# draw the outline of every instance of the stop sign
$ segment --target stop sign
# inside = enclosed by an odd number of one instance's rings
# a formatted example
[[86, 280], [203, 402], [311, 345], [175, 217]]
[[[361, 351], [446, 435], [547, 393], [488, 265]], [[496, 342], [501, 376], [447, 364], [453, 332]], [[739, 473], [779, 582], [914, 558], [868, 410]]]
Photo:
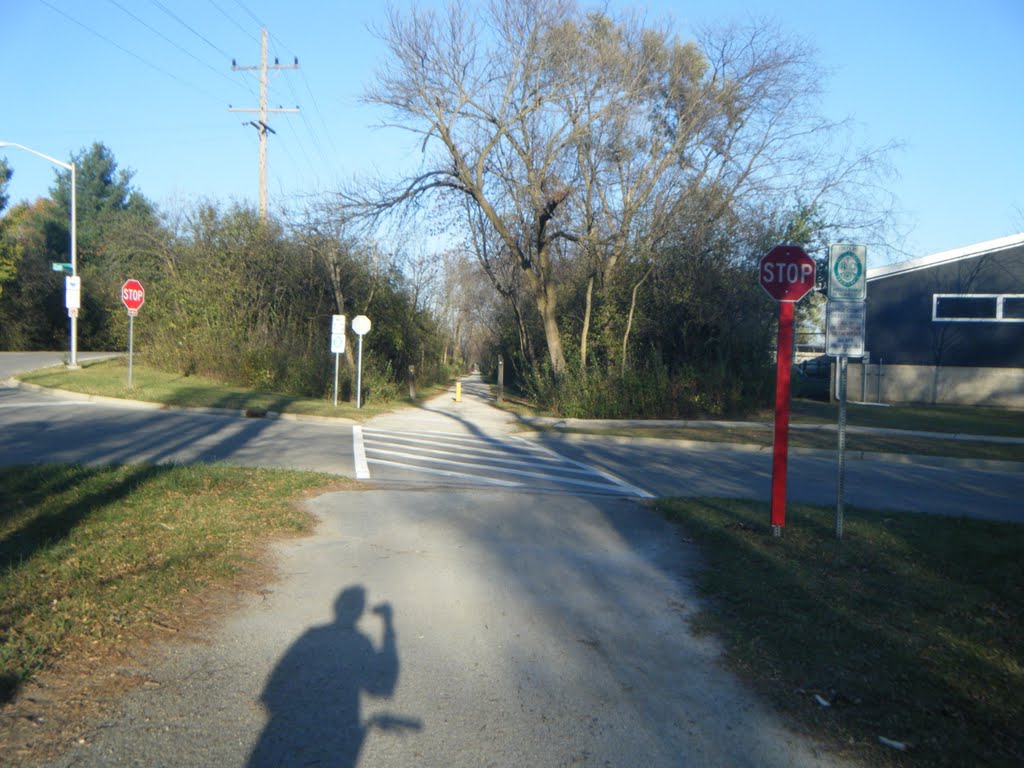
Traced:
[[133, 279], [129, 279], [123, 285], [121, 291], [121, 300], [128, 310], [129, 315], [136, 315], [140, 307], [144, 304], [145, 298], [145, 292], [141, 283], [137, 280]]
[[779, 245], [761, 259], [759, 267], [759, 283], [771, 297], [780, 302], [798, 302], [815, 287], [816, 263], [798, 246]]

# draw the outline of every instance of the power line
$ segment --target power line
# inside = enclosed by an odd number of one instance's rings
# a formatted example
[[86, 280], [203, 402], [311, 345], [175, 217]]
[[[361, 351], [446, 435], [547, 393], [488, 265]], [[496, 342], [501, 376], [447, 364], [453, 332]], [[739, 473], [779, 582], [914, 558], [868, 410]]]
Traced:
[[[324, 165], [328, 167], [329, 163], [321, 143], [305, 113], [300, 111], [300, 116], [306, 128], [314, 147]], [[235, 4], [262, 28], [266, 27], [262, 20], [246, 5], [240, 0], [235, 0]], [[229, 15], [213, 0], [208, 0], [212, 5], [234, 24], [244, 31], [243, 27]], [[297, 57], [293, 49], [288, 46], [276, 35], [271, 35], [272, 39], [286, 50], [290, 52], [297, 62]], [[300, 68], [299, 73], [306, 85], [314, 104], [315, 111], [319, 114], [319, 109], [303, 71]], [[297, 132], [294, 137], [299, 140], [299, 146], [309, 165], [314, 170], [303, 143]], [[293, 85], [289, 79], [288, 87], [296, 104], [300, 101]]]
[[261, 28], [265, 26], [261, 20], [243, 3], [239, 0], [235, 0], [236, 4], [252, 18]]
[[324, 129], [324, 132], [331, 147], [335, 154], [338, 154], [338, 150], [333, 140], [333, 135], [319, 107], [318, 102], [306, 77], [304, 72], [300, 72], [304, 83], [312, 101], [316, 113]]
[[175, 14], [158, 0], [151, 0], [151, 2], [180, 24], [183, 26], [204, 42], [223, 56], [226, 60], [232, 57], [191, 26]]
[[[308, 93], [314, 109], [324, 129], [324, 133], [334, 153], [338, 154], [337, 148], [333, 141], [333, 137], [321, 110], [315, 95], [305, 74], [304, 70], [300, 70], [299, 74], [302, 79]], [[312, 139], [326, 165], [326, 160], [322, 146], [310, 122], [303, 116], [303, 118]], [[285, 51], [293, 51], [280, 37], [275, 34], [270, 36], [276, 43], [281, 45]], [[292, 94], [296, 101], [300, 101], [297, 95], [292, 88]]]
[[[314, 131], [305, 113], [300, 111], [300, 116], [312, 141], [314, 148], [320, 157], [321, 163], [325, 166], [329, 165], [328, 161], [318, 137]], [[299, 99], [291, 80], [288, 80], [288, 86], [295, 102], [298, 103]], [[305, 149], [303, 146], [303, 152], [305, 155]]]
[[[312, 142], [313, 147], [319, 156], [322, 164], [327, 167], [329, 164], [321, 143], [304, 111], [298, 111]], [[307, 164], [315, 174], [316, 170], [305, 147], [305, 143], [298, 132], [293, 132], [293, 136], [297, 141], [300, 150]], [[263, 29], [266, 29], [266, 25], [249, 7], [239, 0], [235, 0], [235, 4]], [[227, 14], [214, 0], [209, 1], [226, 17], [242, 29], [240, 24]], [[287, 79], [288, 87], [295, 103], [300, 101], [291, 80]], [[293, 57], [297, 63], [297, 57], [292, 49], [284, 44], [277, 36], [272, 35], [273, 40], [287, 50], [292, 51]], [[286, 151], [294, 164], [297, 165], [290, 152]], [[299, 72], [305, 81], [305, 76], [300, 68]], [[265, 138], [265, 134], [261, 134], [261, 139]]]
[[38, 0], [44, 5], [87, 31], [93, 35], [126, 54], [136, 59], [147, 66], [179, 83], [192, 89], [211, 99], [217, 99], [205, 90], [188, 81], [183, 80], [174, 74], [154, 64], [138, 54], [128, 49], [60, 9], [56, 7], [46, 0]]
[[232, 16], [227, 13], [224, 9], [213, 0], [209, 0], [211, 5], [244, 34], [254, 41], [259, 43], [259, 39], [250, 32]]
[[143, 20], [130, 11], [115, 0], [107, 0], [112, 4], [136, 21], [189, 57], [221, 77], [233, 84], [237, 82], [225, 74], [183, 47]]

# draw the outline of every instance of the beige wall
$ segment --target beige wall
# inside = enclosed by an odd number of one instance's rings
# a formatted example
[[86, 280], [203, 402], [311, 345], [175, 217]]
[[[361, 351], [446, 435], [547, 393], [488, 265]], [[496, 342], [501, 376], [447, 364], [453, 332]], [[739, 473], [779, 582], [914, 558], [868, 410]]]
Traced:
[[881, 391], [878, 387], [878, 364], [868, 364], [865, 388], [864, 367], [859, 363], [849, 362], [847, 384], [848, 400], [889, 403], [910, 402], [983, 405], [1024, 408], [1024, 369], [943, 367], [899, 365], [882, 365]]

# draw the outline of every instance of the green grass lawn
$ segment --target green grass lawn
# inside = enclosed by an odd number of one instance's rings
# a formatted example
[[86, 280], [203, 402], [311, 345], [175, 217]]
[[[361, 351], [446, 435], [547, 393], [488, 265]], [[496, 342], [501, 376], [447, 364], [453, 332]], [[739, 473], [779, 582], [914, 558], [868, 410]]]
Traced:
[[[846, 450], [906, 455], [941, 456], [952, 458], [1009, 461], [1024, 461], [1024, 444], [1011, 444], [981, 441], [962, 441], [893, 434], [860, 434], [847, 432]], [[563, 432], [617, 436], [748, 444], [768, 449], [773, 445], [774, 433], [772, 427], [750, 424], [738, 424], [731, 426], [640, 426], [618, 427], [583, 426], [566, 428], [545, 427], [540, 429], [558, 433]], [[837, 451], [837, 438], [836, 431], [808, 431], [791, 428], [789, 435], [789, 447]]]
[[[1008, 461], [1024, 461], [1024, 443], [998, 442], [1004, 438], [1024, 438], [1024, 411], [995, 408], [960, 406], [896, 406], [885, 408], [849, 405], [847, 426], [948, 434], [948, 438], [924, 437], [911, 434], [866, 434], [848, 431], [846, 441], [847, 450], [905, 455], [942, 456], [951, 458]], [[744, 421], [730, 422], [728, 426], [685, 423], [669, 425], [602, 426], [599, 422], [562, 427], [540, 427], [541, 430], [618, 436], [749, 444], [769, 448], [774, 444], [773, 413], [761, 412]], [[799, 426], [838, 425], [838, 406], [809, 400], [793, 400], [791, 414], [790, 447], [837, 451], [837, 430], [808, 430]], [[990, 440], [955, 440], [954, 435], [971, 435], [997, 438]]]
[[260, 567], [267, 542], [276, 536], [308, 530], [312, 518], [295, 503], [303, 494], [348, 483], [334, 476], [276, 470], [246, 469], [221, 465], [88, 467], [42, 465], [0, 468], [0, 704], [9, 699], [23, 680], [58, 658], [87, 646], [92, 654], [105, 645], [124, 643], [151, 626], [175, 622], [175, 611], [183, 602], [214, 585], [228, 583]]
[[[706, 563], [697, 578], [708, 605], [694, 624], [723, 638], [729, 664], [793, 721], [872, 765], [955, 766], [1020, 766], [1024, 762], [1024, 529], [1018, 525], [904, 513], [848, 509], [841, 549], [834, 538], [834, 509], [790, 504], [783, 538], [774, 539], [769, 532], [767, 503], [712, 499], [659, 501], [658, 509], [679, 523], [700, 547]], [[906, 752], [882, 745], [879, 736], [906, 745]]]
[[[216, 380], [196, 375], [186, 376], [137, 364], [133, 365], [133, 388], [127, 387], [127, 363], [122, 359], [84, 365], [80, 370], [71, 371], [61, 367], [50, 368], [18, 376], [23, 381], [45, 387], [62, 389], [87, 394], [152, 402], [174, 407], [198, 407], [221, 408], [248, 412], [254, 416], [270, 412], [348, 418], [362, 420], [409, 403], [408, 398], [398, 401], [380, 401], [371, 395], [359, 410], [353, 402], [340, 401], [335, 408], [332, 400], [304, 398], [249, 390], [230, 386]], [[433, 389], [420, 394], [434, 393]]]
[[[1024, 410], [978, 406], [932, 405], [899, 405], [884, 407], [868, 405], [847, 404], [847, 421], [848, 425], [919, 431], [1024, 438]], [[838, 405], [811, 400], [795, 399], [792, 404], [791, 423], [817, 423], [836, 424], [838, 420]], [[765, 412], [764, 417], [769, 421], [773, 415]]]

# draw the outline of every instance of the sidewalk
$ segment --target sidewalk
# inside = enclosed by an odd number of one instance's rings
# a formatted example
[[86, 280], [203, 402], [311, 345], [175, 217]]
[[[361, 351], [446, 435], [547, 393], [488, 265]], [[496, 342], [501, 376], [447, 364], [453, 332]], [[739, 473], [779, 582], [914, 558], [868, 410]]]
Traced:
[[522, 420], [512, 413], [493, 406], [495, 400], [489, 385], [482, 382], [479, 374], [473, 374], [460, 380], [460, 398], [456, 400], [456, 385], [452, 385], [448, 391], [412, 407], [406, 407], [368, 419], [363, 425], [366, 429], [378, 429], [469, 434], [506, 435], [522, 430]]

